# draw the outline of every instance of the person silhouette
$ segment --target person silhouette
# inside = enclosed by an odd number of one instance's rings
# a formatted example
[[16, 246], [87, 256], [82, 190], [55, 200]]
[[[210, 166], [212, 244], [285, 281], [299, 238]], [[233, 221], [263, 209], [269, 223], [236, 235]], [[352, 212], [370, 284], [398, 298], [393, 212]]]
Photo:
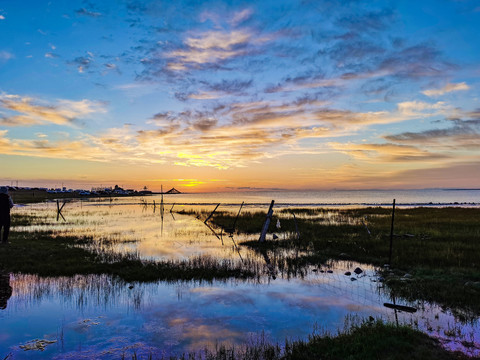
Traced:
[[6, 309], [8, 301], [10, 298], [12, 294], [12, 288], [10, 285], [10, 277], [9, 273], [0, 270], [0, 310], [2, 310]]
[[1, 244], [8, 244], [8, 238], [10, 230], [10, 210], [14, 205], [12, 200], [8, 193], [8, 189], [6, 186], [0, 187], [0, 234], [3, 227], [3, 234], [0, 240]]

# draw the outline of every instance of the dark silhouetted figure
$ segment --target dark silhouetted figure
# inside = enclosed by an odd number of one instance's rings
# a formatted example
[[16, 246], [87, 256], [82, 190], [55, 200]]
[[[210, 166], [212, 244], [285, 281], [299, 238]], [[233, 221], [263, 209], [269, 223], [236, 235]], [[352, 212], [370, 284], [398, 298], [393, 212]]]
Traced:
[[8, 244], [8, 239], [10, 228], [10, 209], [14, 206], [13, 202], [11, 198], [8, 194], [8, 188], [3, 186], [0, 189], [0, 234], [3, 228], [3, 233], [1, 239], [1, 244]]
[[12, 288], [10, 285], [10, 278], [9, 274], [1, 270], [0, 271], [0, 310], [2, 310], [6, 309], [8, 300], [9, 300], [12, 294]]

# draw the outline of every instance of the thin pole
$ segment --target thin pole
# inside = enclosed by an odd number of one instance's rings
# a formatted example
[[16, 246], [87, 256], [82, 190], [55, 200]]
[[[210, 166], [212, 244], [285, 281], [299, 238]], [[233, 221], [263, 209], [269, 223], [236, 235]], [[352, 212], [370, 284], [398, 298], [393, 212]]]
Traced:
[[206, 224], [208, 221], [213, 215], [219, 206], [221, 204], [219, 203], [207, 218], [204, 222]]
[[389, 258], [389, 264], [391, 267], [392, 262], [392, 258], [393, 240], [394, 226], [395, 208], [395, 199], [393, 199], [393, 206], [392, 213], [391, 228], [390, 239]]
[[236, 231], [235, 230], [236, 224], [241, 211], [244, 204], [244, 203], [243, 201], [240, 207], [236, 217], [233, 224], [232, 228], [232, 232]]

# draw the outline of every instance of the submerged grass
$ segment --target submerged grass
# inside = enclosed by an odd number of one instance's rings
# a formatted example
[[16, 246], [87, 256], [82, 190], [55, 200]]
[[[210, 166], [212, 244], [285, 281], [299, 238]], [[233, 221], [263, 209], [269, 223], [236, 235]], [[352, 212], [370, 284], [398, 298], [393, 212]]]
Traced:
[[[209, 256], [199, 256], [184, 260], [154, 261], [142, 260], [138, 256], [130, 254], [121, 254], [105, 250], [109, 248], [97, 246], [95, 240], [91, 237], [59, 236], [50, 231], [38, 231], [28, 232], [16, 231], [11, 233], [9, 246], [0, 246], [0, 263], [3, 270], [45, 276], [70, 276], [78, 274], [108, 274], [117, 276], [127, 281], [146, 281], [165, 280], [169, 281], [184, 280], [207, 280], [233, 278], [249, 278], [255, 276], [255, 264], [248, 262], [239, 264], [231, 260], [218, 260]], [[12, 225], [24, 224], [28, 221], [25, 216], [12, 215]]]
[[[384, 272], [387, 284], [396, 294], [411, 299], [418, 299], [436, 302], [450, 309], [459, 309], [467, 314], [479, 316], [480, 312], [480, 229], [480, 209], [472, 208], [412, 208], [408, 209], [396, 209], [395, 217], [392, 259], [392, 272], [389, 268]], [[369, 263], [381, 267], [388, 262], [390, 241], [391, 209], [381, 208], [365, 208], [361, 209], [310, 209], [280, 210], [275, 213], [270, 226], [270, 232], [279, 231], [283, 232], [278, 241], [270, 241], [260, 244], [256, 239], [241, 243], [258, 251], [271, 252], [282, 248], [299, 251], [300, 255], [286, 257], [285, 262], [293, 268], [309, 265], [319, 265], [328, 259], [346, 259]], [[250, 234], [259, 233], [265, 219], [265, 213], [256, 212], [241, 214], [236, 227], [239, 232]], [[225, 212], [214, 215], [216, 225], [226, 227], [233, 223], [234, 215]], [[292, 211], [296, 213], [297, 223], [301, 237], [297, 239]], [[281, 223], [281, 230], [275, 228], [277, 218]], [[411, 274], [406, 278], [402, 276], [406, 273]]]

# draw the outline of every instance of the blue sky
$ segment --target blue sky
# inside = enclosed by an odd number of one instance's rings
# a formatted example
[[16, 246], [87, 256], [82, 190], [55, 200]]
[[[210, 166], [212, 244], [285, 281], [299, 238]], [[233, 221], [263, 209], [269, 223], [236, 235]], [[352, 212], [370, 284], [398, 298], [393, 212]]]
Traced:
[[31, 1], [17, 2], [0, 0], [0, 159], [3, 169], [0, 182], [19, 180], [25, 184], [66, 184], [92, 186], [111, 182], [157, 189], [162, 184], [199, 190], [234, 189], [238, 187], [324, 189], [459, 187], [478, 187], [480, 131], [479, 79], [480, 75], [480, 3], [476, 1], [201, 1], [99, 1]]

